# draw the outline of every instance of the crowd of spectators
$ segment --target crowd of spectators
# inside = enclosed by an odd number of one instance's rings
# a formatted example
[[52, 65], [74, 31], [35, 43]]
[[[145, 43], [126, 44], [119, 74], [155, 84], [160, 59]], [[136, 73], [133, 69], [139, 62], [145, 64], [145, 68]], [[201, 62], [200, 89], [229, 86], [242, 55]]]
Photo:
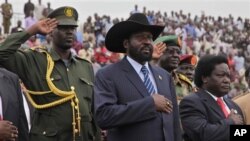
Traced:
[[[180, 36], [182, 40], [182, 54], [194, 54], [200, 57], [206, 54], [221, 54], [227, 56], [231, 72], [232, 89], [228, 96], [233, 97], [237, 94], [243, 93], [246, 89], [244, 74], [246, 68], [250, 67], [250, 18], [235, 17], [231, 14], [226, 17], [217, 17], [210, 15], [206, 15], [204, 11], [201, 15], [192, 15], [192, 13], [186, 13], [182, 10], [178, 11], [171, 11], [170, 13], [151, 10], [144, 7], [140, 10], [136, 4], [133, 10], [128, 11], [128, 15], [138, 12], [144, 13], [147, 17], [151, 24], [162, 25], [166, 26], [162, 34], [163, 35], [172, 35], [172, 34]], [[127, 18], [125, 17], [120, 19], [118, 18], [111, 18], [112, 15], [101, 15], [96, 12], [93, 16], [89, 16], [85, 22], [79, 24], [83, 24], [83, 29], [78, 29], [75, 36], [75, 41], [72, 52], [92, 62], [95, 72], [100, 68], [108, 64], [116, 62], [122, 58], [123, 54], [112, 53], [107, 50], [105, 46], [105, 37], [108, 30], [115, 24]], [[36, 21], [45, 17], [48, 12], [53, 10], [50, 6], [49, 2], [46, 8], [40, 0], [37, 5], [29, 4], [33, 2], [30, 1], [25, 4], [24, 8], [25, 16], [25, 27], [22, 27], [20, 21], [18, 21], [17, 26], [12, 28], [11, 32], [16, 32], [21, 31], [30, 26]], [[51, 38], [49, 35], [45, 37], [41, 35], [36, 35], [31, 38], [23, 45], [22, 49], [26, 49], [41, 45], [45, 45], [52, 46], [51, 42]], [[1, 41], [4, 41], [4, 36], [1, 36]], [[28, 6], [29, 10], [26, 10]]]
[[[181, 36], [182, 42], [182, 54], [194, 54], [200, 57], [206, 54], [221, 54], [227, 56], [230, 67], [231, 73], [232, 89], [228, 96], [233, 97], [237, 94], [243, 93], [246, 89], [244, 74], [246, 68], [250, 67], [250, 19], [240, 17], [234, 18], [231, 14], [227, 17], [216, 17], [203, 13], [200, 15], [191, 15], [191, 13], [184, 13], [182, 10], [178, 11], [171, 11], [170, 13], [158, 11], [148, 10], [144, 6], [141, 12], [136, 4], [134, 9], [130, 13], [142, 12], [146, 15], [151, 24], [162, 25], [166, 26], [162, 35], [176, 35]], [[94, 17], [89, 16], [83, 26], [84, 48], [88, 55], [93, 56], [98, 64], [105, 64], [119, 60], [113, 58], [112, 54], [107, 51], [101, 42], [105, 40], [105, 35], [111, 26], [124, 19], [115, 18], [111, 20], [110, 16], [94, 14]], [[93, 49], [95, 51], [88, 51]]]

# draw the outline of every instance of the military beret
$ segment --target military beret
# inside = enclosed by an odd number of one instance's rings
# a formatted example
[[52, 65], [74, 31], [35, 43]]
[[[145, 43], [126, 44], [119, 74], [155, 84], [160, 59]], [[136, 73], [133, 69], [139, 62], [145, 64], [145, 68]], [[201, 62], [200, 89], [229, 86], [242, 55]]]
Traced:
[[182, 46], [181, 40], [180, 37], [179, 37], [175, 35], [167, 35], [169, 36], [164, 36], [157, 38], [154, 42], [154, 44], [161, 42], [163, 42], [168, 46], [177, 46], [181, 48]]
[[180, 61], [179, 65], [182, 64], [187, 63], [185, 64], [190, 64], [194, 66], [196, 66], [196, 65], [198, 61], [198, 60], [197, 56], [193, 55], [189, 55], [185, 54], [186, 55], [181, 55], [180, 57]]
[[78, 26], [77, 22], [78, 18], [78, 13], [75, 8], [66, 6], [62, 7], [60, 7], [54, 10], [50, 13], [49, 14], [47, 17], [50, 18], [54, 18], [58, 21], [58, 25], [65, 25], [74, 26]]

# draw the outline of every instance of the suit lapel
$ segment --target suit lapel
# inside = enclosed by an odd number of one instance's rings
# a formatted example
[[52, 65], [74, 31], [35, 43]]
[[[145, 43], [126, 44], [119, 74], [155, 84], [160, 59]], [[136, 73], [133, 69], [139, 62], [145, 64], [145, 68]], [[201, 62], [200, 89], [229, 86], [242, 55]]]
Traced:
[[149, 65], [151, 70], [156, 83], [157, 89], [159, 94], [164, 93], [163, 90], [164, 92], [163, 88], [165, 87], [161, 84], [164, 84], [162, 82], [162, 78], [163, 78], [158, 72], [156, 68], [150, 65]]
[[4, 85], [9, 83], [9, 80], [4, 78], [6, 77], [3, 75], [0, 76], [0, 77], [1, 81], [0, 79], [1, 85], [1, 87], [0, 88], [2, 93], [0, 93], [2, 102], [2, 107], [3, 117], [4, 117], [8, 104], [8, 92], [9, 88], [5, 87], [7, 85]]
[[222, 117], [225, 118], [223, 111], [222, 111], [217, 103], [213, 98], [213, 97], [209, 95], [206, 91], [202, 90], [200, 91], [202, 91], [200, 95], [203, 100], [211, 109]]
[[[233, 102], [229, 99], [228, 98], [224, 98], [224, 100], [227, 105], [229, 109], [229, 110], [234, 109], [235, 110], [239, 110], [238, 107], [235, 106]], [[239, 111], [236, 112], [241, 113]]]
[[8, 96], [5, 94], [3, 94], [2, 97], [2, 103], [3, 113], [3, 117], [5, 114], [7, 109], [8, 103]]
[[[5, 104], [3, 103], [5, 100], [4, 99], [5, 99], [5, 97], [4, 98], [2, 92], [0, 91], [1, 105], [0, 106], [1, 109], [0, 110], [2, 111], [2, 113], [0, 113], [1, 116], [1, 120], [3, 117], [2, 117], [4, 112], [4, 109], [3, 109]], [[2, 87], [0, 86], [0, 89], [2, 89]], [[1, 80], [2, 78], [0, 78]], [[2, 85], [2, 84], [1, 85]]]
[[233, 103], [235, 102], [230, 99], [226, 98], [224, 98], [225, 103], [226, 103], [230, 110], [233, 109], [237, 111], [237, 114], [239, 114], [243, 117], [244, 117], [244, 121], [245, 119], [245, 118], [243, 114], [242, 112], [243, 112], [239, 107], [238, 108], [236, 103]]
[[232, 109], [236, 109], [235, 108], [230, 101], [226, 98], [224, 98], [224, 100], [230, 110]]
[[125, 57], [124, 57], [122, 61], [121, 60], [122, 69], [125, 74], [130, 82], [131, 82], [143, 97], [149, 96], [148, 92], [140, 77], [139, 77], [137, 73], [132, 66], [127, 60]]

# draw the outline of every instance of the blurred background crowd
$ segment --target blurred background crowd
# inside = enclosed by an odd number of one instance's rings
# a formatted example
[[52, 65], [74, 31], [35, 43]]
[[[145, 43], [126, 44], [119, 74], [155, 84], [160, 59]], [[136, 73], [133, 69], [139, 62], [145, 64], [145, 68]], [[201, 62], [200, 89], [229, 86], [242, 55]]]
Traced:
[[[206, 54], [222, 54], [227, 56], [231, 72], [232, 89], [228, 96], [233, 97], [244, 92], [247, 88], [244, 76], [245, 68], [250, 67], [250, 18], [236, 17], [230, 14], [227, 17], [208, 15], [204, 12], [199, 15], [191, 15], [194, 13], [189, 13], [183, 10], [167, 12], [155, 11], [139, 5], [136, 5], [129, 10], [127, 15], [139, 12], [146, 15], [151, 24], [162, 25], [166, 26], [162, 35], [177, 35], [181, 37], [182, 43], [182, 54], [193, 54], [200, 57]], [[105, 46], [105, 37], [108, 30], [115, 24], [126, 19], [126, 17], [120, 18], [111, 18], [111, 16], [104, 13], [96, 13], [93, 15], [89, 15], [83, 23], [79, 23], [79, 27], [75, 36], [75, 42], [72, 51], [75, 54], [92, 62], [95, 72], [100, 68], [108, 64], [119, 61], [123, 56], [123, 54], [112, 53], [107, 50]], [[40, 0], [35, 2], [28, 0], [23, 6], [23, 20], [16, 20], [15, 23], [11, 23], [13, 16], [15, 13], [15, 9], [13, 9], [12, 4], [6, 0], [1, 4], [2, 20], [2, 24], [0, 32], [0, 42], [4, 41], [9, 34], [25, 30], [39, 20], [47, 16], [49, 12], [53, 11], [53, 7], [49, 2], [45, 4]], [[37, 35], [30, 38], [26, 43], [22, 45], [22, 49], [28, 49], [33, 47], [47, 45], [49, 50], [52, 44], [50, 35], [45, 36], [41, 35]]]

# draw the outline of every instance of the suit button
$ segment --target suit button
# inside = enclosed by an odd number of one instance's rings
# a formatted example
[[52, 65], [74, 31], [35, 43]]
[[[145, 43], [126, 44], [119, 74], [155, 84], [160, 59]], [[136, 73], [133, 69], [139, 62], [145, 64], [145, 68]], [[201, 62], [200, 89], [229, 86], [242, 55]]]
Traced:
[[46, 131], [42, 131], [44, 132], [41, 134], [46, 135]]

